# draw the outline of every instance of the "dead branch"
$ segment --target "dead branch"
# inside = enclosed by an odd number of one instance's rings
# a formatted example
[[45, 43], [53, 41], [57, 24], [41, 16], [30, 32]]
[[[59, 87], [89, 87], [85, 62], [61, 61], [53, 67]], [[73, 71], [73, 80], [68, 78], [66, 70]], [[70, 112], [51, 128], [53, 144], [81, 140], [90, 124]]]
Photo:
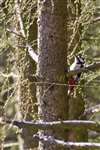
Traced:
[[96, 22], [100, 21], [100, 17], [98, 17], [94, 19], [93, 22], [94, 23], [98, 23]]
[[[75, 128], [79, 128], [83, 127], [87, 129], [93, 130], [99, 132], [100, 132], [100, 123], [98, 123], [94, 121], [88, 121], [84, 120], [86, 121], [80, 120], [74, 120], [58, 121], [49, 122], [37, 121], [32, 122], [28, 121], [15, 121], [17, 120], [13, 121], [8, 119], [4, 119], [3, 122], [4, 123], [12, 124], [20, 128], [27, 128], [32, 127], [36, 129], [40, 129], [44, 130], [47, 129], [62, 128], [68, 129]], [[2, 121], [1, 122], [2, 124]]]
[[14, 34], [17, 36], [25, 39], [25, 36], [24, 38], [22, 34], [18, 34], [20, 33], [16, 31], [8, 28], [7, 27], [6, 31]]
[[28, 52], [31, 58], [37, 63], [38, 63], [38, 56], [35, 52], [31, 46], [32, 45], [27, 44]]
[[95, 113], [96, 113], [100, 112], [100, 105], [95, 105], [97, 106], [94, 106], [85, 110], [84, 114], [81, 116], [91, 115]]
[[83, 148], [87, 149], [92, 148], [90, 149], [99, 148], [100, 150], [100, 143], [96, 143], [82, 142], [65, 142], [61, 140], [55, 139], [54, 137], [50, 136], [46, 137], [48, 136], [45, 136], [41, 135], [43, 136], [35, 135], [34, 134], [33, 139], [34, 139], [47, 143], [59, 146], [67, 148], [72, 148], [70, 149], [77, 148]]
[[20, 144], [17, 142], [14, 142], [10, 143], [4, 143], [3, 148], [7, 148], [15, 146], [18, 146]]
[[25, 38], [26, 37], [24, 27], [22, 18], [21, 13], [20, 6], [19, 5], [19, 1], [17, 0], [15, 0], [15, 8], [17, 17], [19, 24], [20, 28], [20, 32], [21, 32], [23, 37]]

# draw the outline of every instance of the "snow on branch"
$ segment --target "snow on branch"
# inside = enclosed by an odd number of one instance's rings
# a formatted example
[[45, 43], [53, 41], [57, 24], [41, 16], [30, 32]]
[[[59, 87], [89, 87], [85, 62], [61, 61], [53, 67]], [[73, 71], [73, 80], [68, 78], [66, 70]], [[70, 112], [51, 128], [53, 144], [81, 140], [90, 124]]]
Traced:
[[87, 73], [89, 71], [93, 71], [99, 69], [100, 69], [100, 62], [92, 64], [91, 64], [83, 68], [72, 71], [70, 71], [68, 72], [68, 76], [76, 75], [77, 73], [81, 73], [82, 72]]
[[60, 140], [53, 138], [55, 137], [50, 136], [46, 136], [40, 135], [42, 136], [36, 135], [35, 136], [34, 134], [33, 139], [41, 141], [47, 143], [59, 146], [67, 148], [72, 148], [70, 149], [77, 148], [88, 148], [89, 150], [89, 148], [93, 149], [96, 148], [100, 149], [100, 143], [96, 143], [82, 142], [67, 142]]
[[98, 123], [94, 121], [88, 121], [78, 120], [74, 120], [58, 121], [49, 122], [37, 121], [32, 122], [28, 121], [12, 121], [8, 119], [4, 119], [3, 122], [6, 123], [11, 124], [11, 123], [16, 126], [20, 128], [25, 128], [32, 127], [36, 129], [40, 129], [44, 130], [46, 129], [61, 128], [69, 129], [74, 128], [79, 128], [83, 127], [87, 129], [93, 130], [99, 132], [100, 132], [100, 123]]

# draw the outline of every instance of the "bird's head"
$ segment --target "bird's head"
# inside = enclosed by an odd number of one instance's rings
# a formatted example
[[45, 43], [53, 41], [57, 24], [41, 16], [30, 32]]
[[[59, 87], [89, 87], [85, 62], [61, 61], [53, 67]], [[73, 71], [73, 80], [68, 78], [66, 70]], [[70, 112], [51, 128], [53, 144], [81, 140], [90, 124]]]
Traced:
[[85, 64], [85, 60], [83, 56], [80, 54], [79, 55], [75, 55], [75, 63], [78, 64], [84, 65]]

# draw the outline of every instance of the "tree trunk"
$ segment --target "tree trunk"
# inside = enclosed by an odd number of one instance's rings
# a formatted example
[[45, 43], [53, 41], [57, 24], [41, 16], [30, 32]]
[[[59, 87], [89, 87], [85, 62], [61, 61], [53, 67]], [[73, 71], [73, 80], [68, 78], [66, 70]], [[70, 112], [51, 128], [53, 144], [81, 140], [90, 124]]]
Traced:
[[[37, 96], [39, 105], [38, 110], [39, 116], [41, 120], [46, 121], [63, 120], [67, 119], [68, 113], [68, 105], [67, 92], [67, 88], [68, 87], [64, 86], [53, 85], [53, 83], [66, 83], [65, 75], [66, 63], [67, 59], [66, 44], [66, 29], [67, 5], [66, 0], [60, 0], [62, 1], [56, 0], [51, 1], [45, 0], [46, 1], [38, 0], [38, 44], [39, 58], [39, 62], [37, 68], [37, 73], [39, 77], [41, 82], [48, 82], [52, 83], [50, 85], [46, 85], [44, 84], [37, 87]], [[67, 132], [63, 129], [56, 129], [54, 130], [49, 130], [41, 131], [41, 134], [49, 136], [50, 135], [55, 136], [53, 137], [57, 138], [65, 140], [67, 137]], [[60, 150], [62, 149], [57, 146], [43, 143], [39, 143], [39, 150]]]

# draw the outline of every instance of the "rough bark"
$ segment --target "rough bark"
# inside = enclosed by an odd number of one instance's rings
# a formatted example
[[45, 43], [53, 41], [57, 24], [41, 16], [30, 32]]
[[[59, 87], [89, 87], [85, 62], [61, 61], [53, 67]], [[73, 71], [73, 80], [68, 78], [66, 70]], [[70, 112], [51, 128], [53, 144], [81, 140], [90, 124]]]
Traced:
[[[40, 78], [45, 80], [41, 80], [43, 81], [58, 82], [60, 81], [64, 83], [66, 83], [65, 78], [66, 60], [67, 53], [66, 52], [66, 19], [67, 15], [66, 13], [66, 9], [67, 3], [66, 5], [66, 0], [60, 0], [62, 1], [56, 0], [51, 1], [45, 0], [46, 1], [38, 0], [38, 45], [39, 57], [39, 61], [37, 69], [37, 73]], [[39, 105], [38, 110], [39, 116], [41, 120], [46, 121], [62, 120], [67, 119], [68, 111], [67, 88], [63, 86], [64, 87], [53, 85], [46, 85], [42, 86], [38, 86], [37, 89], [37, 96]], [[51, 135], [55, 137], [58, 137], [63, 140], [67, 138], [67, 131], [57, 129], [55, 130], [46, 130], [41, 132], [40, 134], [46, 134], [47, 136]], [[59, 146], [51, 145], [47, 143], [45, 144], [44, 142], [40, 142], [39, 146], [39, 150], [60, 150]]]

